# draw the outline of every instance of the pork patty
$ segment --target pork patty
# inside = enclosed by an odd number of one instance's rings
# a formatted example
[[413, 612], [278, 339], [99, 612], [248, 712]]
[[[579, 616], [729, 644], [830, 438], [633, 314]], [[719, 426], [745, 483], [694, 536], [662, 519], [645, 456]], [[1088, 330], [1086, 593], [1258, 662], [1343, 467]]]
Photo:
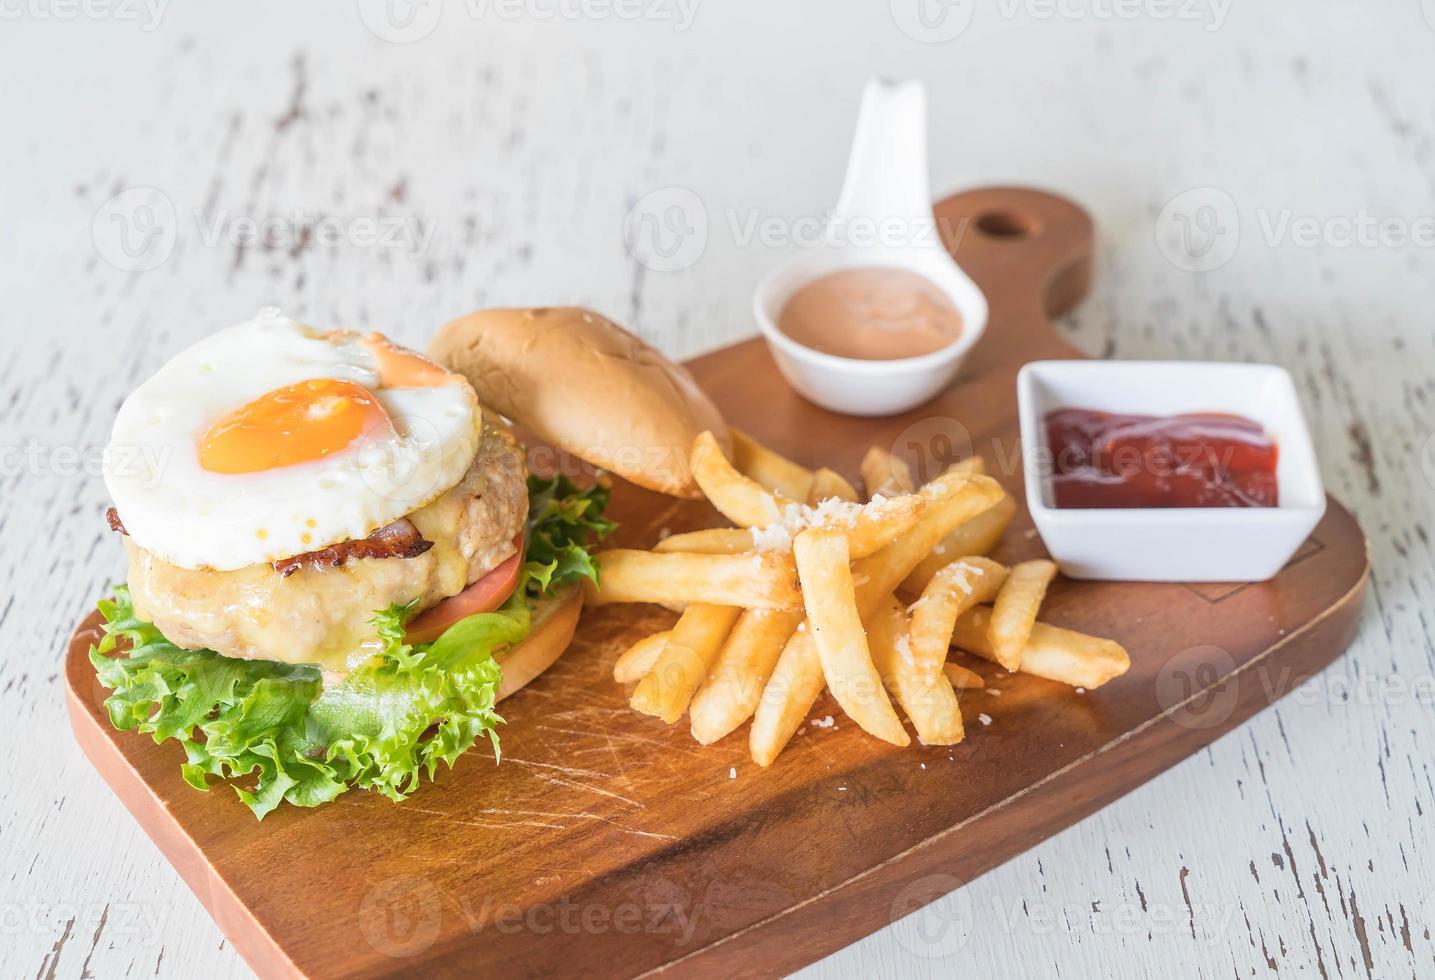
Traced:
[[413, 557], [347, 558], [335, 566], [307, 562], [283, 576], [266, 562], [230, 571], [182, 568], [169, 563], [125, 538], [130, 592], [138, 616], [155, 624], [171, 642], [186, 649], [206, 648], [231, 657], [314, 664], [333, 675], [345, 673], [381, 647], [370, 621], [376, 611], [417, 598], [420, 611], [458, 592], [512, 555], [527, 514], [526, 468], [521, 450], [509, 432], [486, 423], [478, 454], [458, 486], [406, 518], [432, 546]]

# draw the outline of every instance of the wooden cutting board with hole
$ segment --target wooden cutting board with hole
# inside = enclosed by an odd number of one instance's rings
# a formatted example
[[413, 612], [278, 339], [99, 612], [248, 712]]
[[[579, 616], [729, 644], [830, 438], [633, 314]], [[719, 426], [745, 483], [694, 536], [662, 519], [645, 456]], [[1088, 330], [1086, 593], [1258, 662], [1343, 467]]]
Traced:
[[[626, 977], [657, 972], [718, 977], [790, 971], [881, 928], [1099, 809], [1232, 729], [1338, 657], [1353, 636], [1369, 572], [1366, 542], [1352, 515], [1332, 499], [1325, 517], [1289, 565], [1270, 583], [1194, 585], [1057, 581], [1041, 615], [1045, 621], [1116, 639], [1131, 652], [1131, 672], [1098, 690], [1083, 692], [972, 661], [994, 691], [962, 694], [967, 739], [955, 748], [893, 747], [862, 734], [826, 695], [778, 762], [764, 771], [749, 761], [746, 727], [713, 747], [698, 747], [685, 729], [633, 713], [609, 671], [624, 646], [676, 618], [655, 606], [614, 606], [585, 611], [574, 645], [553, 669], [503, 704], [502, 765], [479, 746], [402, 805], [357, 790], [316, 811], [283, 806], [260, 824], [227, 788], [197, 793], [180, 778], [181, 749], [110, 728], [86, 652], [96, 633], [93, 615], [78, 627], [67, 655], [68, 702], [76, 739], [101, 774], [203, 902], [228, 938], [261, 976], [485, 975]], [[1093, 229], [1087, 214], [1067, 200], [1028, 190], [993, 188], [959, 194], [938, 204], [937, 216], [961, 263], [990, 299], [991, 323], [956, 385], [929, 404], [896, 419], [868, 420], [833, 415], [800, 400], [783, 382], [761, 341], [747, 341], [693, 360], [689, 366], [732, 422], [802, 463], [833, 466], [855, 482], [861, 454], [872, 444], [890, 447], [929, 478], [952, 456], [975, 451], [1013, 495], [1023, 499], [1013, 378], [1029, 359], [1082, 356], [1055, 336], [1049, 321], [1082, 299], [1092, 276]], [[710, 506], [666, 498], [621, 485], [612, 498], [619, 546], [650, 547], [662, 534], [720, 524]], [[1023, 509], [993, 557], [1011, 562], [1044, 554]]]

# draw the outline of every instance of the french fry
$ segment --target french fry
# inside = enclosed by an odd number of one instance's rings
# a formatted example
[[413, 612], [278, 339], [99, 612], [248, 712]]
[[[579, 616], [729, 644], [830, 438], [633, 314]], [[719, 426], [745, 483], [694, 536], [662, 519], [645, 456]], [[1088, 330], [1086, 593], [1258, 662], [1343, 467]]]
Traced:
[[794, 551], [810, 630], [819, 654], [828, 687], [842, 708], [866, 732], [896, 745], [906, 745], [911, 741], [893, 709], [874, 666], [857, 609], [846, 536], [839, 530], [830, 528], [810, 528], [800, 533], [794, 541]]
[[752, 716], [785, 644], [803, 617], [799, 611], [746, 610], [741, 614], [720, 650], [706, 678], [688, 705], [692, 735], [701, 744], [710, 744], [729, 734]]
[[874, 664], [883, 680], [917, 731], [919, 741], [926, 745], [951, 745], [962, 741], [964, 730], [960, 711], [952, 683], [940, 671], [934, 676], [926, 676], [916, 668], [905, 645], [911, 621], [902, 606], [890, 592], [868, 624], [868, 639]]
[[949, 563], [955, 557], [973, 555], [986, 555], [997, 545], [1017, 510], [1016, 501], [1005, 493], [996, 504], [955, 528], [935, 546], [930, 554], [921, 561], [903, 583], [902, 590], [915, 595], [921, 593], [938, 569]]
[[[1021, 672], [1078, 687], [1094, 689], [1129, 670], [1130, 660], [1125, 649], [1116, 642], [1037, 622], [1033, 626], [1021, 655]], [[997, 659], [987, 633], [993, 609], [987, 606], [978, 606], [961, 616], [954, 626], [953, 645], [995, 663]]]
[[1035, 560], [1020, 563], [1012, 567], [995, 599], [988, 629], [992, 647], [997, 660], [1007, 670], [1020, 670], [1022, 652], [1045, 595], [1047, 587], [1057, 572], [1057, 566], [1049, 560]]
[[952, 662], [948, 662], [943, 665], [944, 676], [955, 690], [980, 689], [985, 688], [985, 682], [981, 675], [961, 665]]
[[662, 553], [724, 554], [729, 555], [755, 551], [755, 542], [749, 530], [742, 528], [712, 528], [671, 535], [657, 543], [653, 550]]
[[690, 463], [694, 479], [715, 508], [735, 524], [744, 527], [764, 527], [780, 519], [794, 502], [785, 495], [771, 491], [739, 472], [727, 458], [711, 432], [705, 431], [694, 440]]
[[778, 454], [740, 430], [729, 429], [733, 447], [733, 462], [737, 470], [763, 487], [797, 501], [807, 501], [814, 482], [814, 472]]
[[909, 531], [878, 552], [853, 564], [852, 572], [857, 589], [859, 611], [870, 617], [888, 592], [892, 592], [943, 537], [958, 525], [995, 504], [1003, 493], [999, 484], [985, 476], [974, 476], [955, 487], [939, 480], [924, 486], [919, 494], [927, 501], [922, 516]]
[[721, 646], [741, 611], [737, 607], [695, 603], [683, 612], [659, 655], [632, 695], [630, 705], [637, 711], [658, 717], [668, 724], [676, 723], [686, 710], [693, 695], [705, 678]]
[[859, 467], [869, 500], [877, 496], [892, 496], [912, 492], [916, 489], [910, 468], [906, 462], [877, 446], [873, 446], [867, 451]]
[[612, 549], [595, 555], [599, 571], [599, 584], [585, 583], [590, 606], [616, 602], [703, 603], [751, 608], [802, 609], [802, 598], [791, 554], [782, 551], [736, 555], [657, 553], [627, 549]]
[[833, 497], [850, 502], [856, 502], [860, 499], [854, 487], [840, 474], [829, 468], [823, 467], [815, 471], [813, 482], [807, 498], [809, 504], [816, 504]]
[[[999, 485], [982, 475], [956, 486], [937, 480], [920, 490], [927, 504], [921, 518], [906, 535], [869, 557], [852, 564], [859, 614], [870, 619], [882, 602], [941, 538], [963, 521], [993, 505], [1003, 493]], [[789, 742], [821, 692], [823, 676], [820, 658], [807, 626], [803, 623], [788, 641], [759, 704], [750, 735], [751, 756], [761, 766], [769, 765]]]
[[976, 475], [986, 475], [986, 467], [982, 457], [974, 455], [950, 464], [943, 472], [939, 479], [949, 476], [978, 474]]
[[633, 644], [619, 656], [612, 670], [615, 681], [625, 684], [640, 681], [651, 669], [671, 634], [671, 629], [649, 635]]
[[[852, 518], [839, 518], [830, 524], [822, 525], [837, 530], [845, 536], [850, 559], [855, 560], [873, 554], [911, 529], [918, 521], [926, 506], [926, 501], [918, 494], [907, 494], [860, 506]], [[821, 521], [821, 508], [813, 518], [814, 523]]]
[[935, 683], [947, 658], [955, 622], [962, 613], [978, 604], [993, 601], [1007, 576], [1007, 569], [998, 563], [982, 557], [969, 557], [956, 560], [939, 570], [933, 577], [912, 610], [910, 634], [910, 657], [918, 674], [931, 683]]
[[808, 625], [804, 620], [788, 640], [764, 689], [755, 714], [749, 737], [750, 755], [758, 765], [765, 767], [772, 763], [790, 740], [806, 716], [824, 686], [822, 664]]
[[[912, 527], [917, 521], [925, 507], [925, 501], [914, 493], [862, 506], [849, 514], [833, 514], [831, 525], [841, 531], [848, 539], [850, 553], [854, 559], [867, 556], [883, 547]], [[715, 528], [672, 535], [657, 544], [653, 550], [660, 553], [741, 554], [755, 551], [757, 546], [752, 530], [743, 528]], [[810, 515], [811, 520], [823, 520], [821, 509]]]

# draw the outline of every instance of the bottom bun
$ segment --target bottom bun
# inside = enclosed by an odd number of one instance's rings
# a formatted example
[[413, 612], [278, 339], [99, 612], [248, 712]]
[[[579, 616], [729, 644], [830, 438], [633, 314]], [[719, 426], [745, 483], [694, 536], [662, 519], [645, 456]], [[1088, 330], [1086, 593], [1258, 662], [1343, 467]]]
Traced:
[[554, 663], [568, 647], [574, 635], [583, 604], [583, 591], [576, 584], [531, 605], [532, 626], [530, 634], [520, 643], [496, 654], [495, 658], [502, 668], [502, 678], [495, 700], [499, 701], [521, 689]]

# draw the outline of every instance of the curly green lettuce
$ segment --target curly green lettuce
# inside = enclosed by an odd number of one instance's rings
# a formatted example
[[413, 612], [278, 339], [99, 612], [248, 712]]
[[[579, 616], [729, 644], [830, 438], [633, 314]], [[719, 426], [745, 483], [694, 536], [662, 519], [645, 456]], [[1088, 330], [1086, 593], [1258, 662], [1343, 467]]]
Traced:
[[526, 546], [523, 586], [531, 599], [584, 579], [597, 582], [597, 566], [588, 550], [590, 543], [605, 538], [617, 525], [602, 516], [611, 494], [601, 483], [582, 489], [565, 476], [559, 475], [548, 479], [528, 477], [529, 517], [525, 530]]
[[396, 802], [408, 796], [443, 763], [449, 767], [483, 735], [499, 750], [494, 700], [502, 675], [493, 653], [526, 637], [530, 629], [528, 601], [598, 573], [587, 548], [615, 527], [601, 515], [609, 494], [601, 485], [582, 490], [563, 477], [548, 480], [529, 477], [530, 503], [524, 573], [519, 586], [502, 609], [461, 619], [431, 643], [406, 645], [403, 632], [415, 604], [399, 604], [378, 612], [372, 621], [384, 648], [336, 685], [325, 688], [317, 667], [229, 658], [208, 650], [184, 650], [169, 642], [154, 625], [136, 618], [127, 588], [117, 587], [113, 599], [99, 602], [105, 635], [89, 654], [101, 683], [112, 692], [104, 704], [114, 727], [151, 734], [157, 743], [176, 739], [185, 748], [184, 779], [197, 789], [208, 790], [212, 777], [229, 784], [259, 819], [283, 802], [311, 808], [330, 801], [352, 787], [376, 790]]

